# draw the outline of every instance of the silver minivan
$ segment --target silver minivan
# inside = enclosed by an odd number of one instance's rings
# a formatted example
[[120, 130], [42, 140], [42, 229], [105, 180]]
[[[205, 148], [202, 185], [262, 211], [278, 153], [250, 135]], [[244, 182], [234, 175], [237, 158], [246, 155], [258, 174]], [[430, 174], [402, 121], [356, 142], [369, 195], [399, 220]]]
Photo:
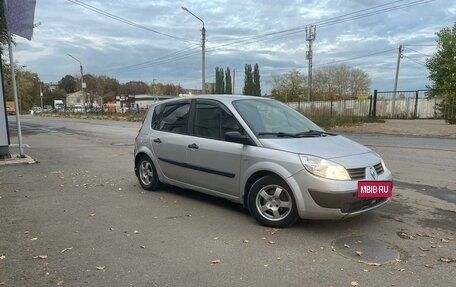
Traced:
[[224, 198], [244, 205], [260, 224], [273, 227], [283, 227], [294, 223], [298, 218], [317, 219], [337, 219], [355, 215], [380, 207], [390, 200], [392, 185], [392, 176], [379, 155], [366, 147], [342, 136], [326, 132], [297, 111], [275, 100], [258, 97], [226, 95], [209, 95], [173, 99], [160, 102], [150, 107], [135, 141], [135, 172], [142, 187], [147, 190], [159, 190], [164, 183]]

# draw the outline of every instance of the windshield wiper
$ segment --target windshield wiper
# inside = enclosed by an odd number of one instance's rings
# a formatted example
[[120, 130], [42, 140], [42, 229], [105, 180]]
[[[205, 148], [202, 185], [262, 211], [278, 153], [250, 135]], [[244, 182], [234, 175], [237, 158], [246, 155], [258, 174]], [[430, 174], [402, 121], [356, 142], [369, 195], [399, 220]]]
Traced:
[[298, 137], [298, 135], [294, 133], [277, 132], [261, 132], [257, 134], [259, 135], [257, 136], [271, 135], [279, 137]]
[[313, 130], [309, 130], [309, 131], [297, 133], [294, 135], [297, 137], [308, 137], [325, 136], [334, 136], [338, 134], [336, 134], [323, 131]]

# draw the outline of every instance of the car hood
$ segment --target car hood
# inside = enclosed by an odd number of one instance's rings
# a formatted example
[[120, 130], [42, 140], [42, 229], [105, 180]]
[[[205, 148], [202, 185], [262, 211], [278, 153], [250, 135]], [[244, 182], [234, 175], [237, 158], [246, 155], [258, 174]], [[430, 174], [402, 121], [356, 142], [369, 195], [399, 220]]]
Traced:
[[330, 159], [345, 157], [367, 153], [372, 152], [370, 149], [349, 139], [339, 135], [334, 136], [311, 137], [293, 138], [259, 138], [264, 147], [279, 150], [302, 154], [311, 155], [323, 158]]

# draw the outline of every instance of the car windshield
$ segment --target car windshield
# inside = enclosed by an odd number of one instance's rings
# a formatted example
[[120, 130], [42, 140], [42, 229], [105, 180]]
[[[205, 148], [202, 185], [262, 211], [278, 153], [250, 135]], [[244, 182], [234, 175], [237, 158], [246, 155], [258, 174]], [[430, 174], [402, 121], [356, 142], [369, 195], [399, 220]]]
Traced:
[[304, 116], [293, 109], [277, 101], [262, 99], [246, 99], [232, 102], [234, 106], [244, 120], [255, 134], [259, 137], [266, 137], [270, 138], [281, 137], [309, 137], [333, 135], [323, 131], [322, 129]]

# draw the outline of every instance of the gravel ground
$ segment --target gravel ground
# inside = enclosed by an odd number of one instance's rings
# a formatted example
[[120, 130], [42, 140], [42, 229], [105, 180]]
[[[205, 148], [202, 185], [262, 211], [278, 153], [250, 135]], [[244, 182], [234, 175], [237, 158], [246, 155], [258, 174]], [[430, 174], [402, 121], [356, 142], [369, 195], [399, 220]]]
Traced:
[[336, 127], [331, 129], [331, 131], [336, 132], [365, 133], [373, 133], [407, 135], [433, 137], [441, 137], [456, 138], [456, 125], [447, 124], [444, 120], [431, 120], [427, 119], [415, 120], [398, 120], [392, 119], [390, 120], [386, 120], [385, 123], [366, 123], [359, 125], [347, 127]]

